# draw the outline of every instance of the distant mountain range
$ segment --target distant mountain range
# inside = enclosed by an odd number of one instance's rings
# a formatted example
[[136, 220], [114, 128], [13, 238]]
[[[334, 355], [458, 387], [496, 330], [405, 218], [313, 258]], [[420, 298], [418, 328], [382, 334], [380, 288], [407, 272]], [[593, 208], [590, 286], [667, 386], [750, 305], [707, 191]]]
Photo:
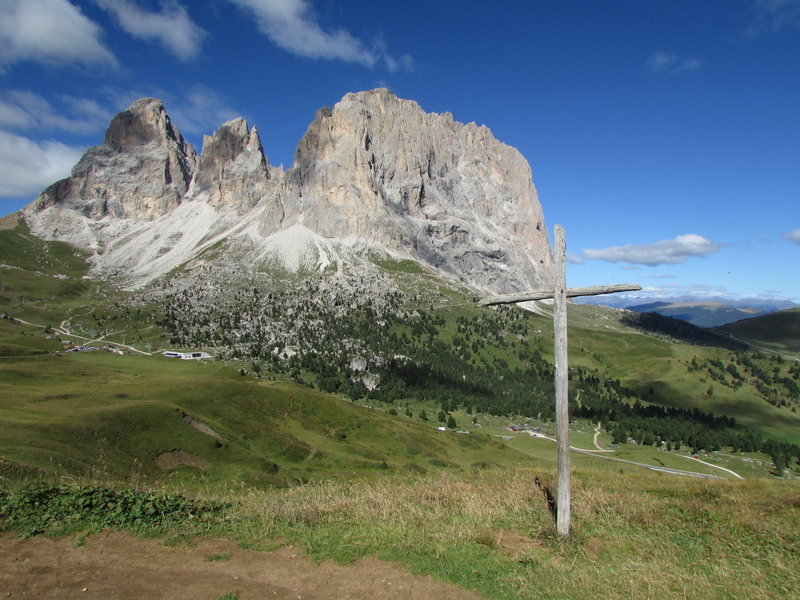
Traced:
[[620, 295], [612, 298], [588, 298], [579, 300], [585, 304], [600, 304], [617, 308], [625, 308], [639, 312], [653, 312], [685, 321], [701, 327], [716, 327], [742, 320], [756, 317], [799, 306], [791, 301], [756, 298], [746, 298], [734, 299], [721, 297], [699, 298], [701, 297], [684, 296], [669, 298], [661, 298], [649, 302], [640, 295]]

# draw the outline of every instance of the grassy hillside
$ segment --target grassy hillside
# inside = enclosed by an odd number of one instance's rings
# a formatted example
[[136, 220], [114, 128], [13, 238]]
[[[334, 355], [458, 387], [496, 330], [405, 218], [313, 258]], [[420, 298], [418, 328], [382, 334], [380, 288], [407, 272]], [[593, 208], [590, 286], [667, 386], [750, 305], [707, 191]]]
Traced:
[[720, 328], [725, 333], [757, 346], [761, 346], [778, 352], [794, 354], [796, 359], [800, 353], [800, 308], [794, 308], [750, 319], [746, 319], [731, 323]]
[[21, 474], [39, 472], [122, 481], [134, 480], [216, 486], [238, 482], [258, 487], [336, 476], [394, 471], [419, 473], [444, 469], [472, 469], [493, 465], [520, 466], [526, 457], [483, 435], [464, 435], [440, 431], [415, 420], [388, 415], [385, 411], [371, 410], [293, 383], [256, 381], [228, 367], [155, 357], [120, 356], [101, 352], [84, 353], [2, 360], [0, 371], [0, 451], [6, 472], [17, 470]]
[[[5, 318], [0, 321], [0, 356], [50, 351], [65, 348], [62, 342], [80, 344], [97, 339], [119, 343], [136, 344], [145, 350], [159, 348], [164, 342], [164, 331], [155, 324], [161, 312], [157, 302], [130, 302], [131, 294], [120, 291], [112, 283], [88, 278], [89, 265], [83, 253], [63, 242], [45, 242], [30, 234], [22, 220], [12, 227], [0, 228], [0, 312]], [[39, 327], [22, 327], [23, 323], [32, 323]]]
[[19, 317], [35, 317], [46, 314], [48, 301], [54, 301], [60, 306], [66, 306], [87, 295], [90, 285], [83, 277], [88, 272], [88, 266], [82, 253], [66, 243], [54, 242], [45, 242], [30, 234], [24, 222], [20, 221], [12, 228], [0, 228], [0, 273], [2, 280], [0, 287], [0, 308], [6, 311], [11, 310]]
[[[758, 352], [737, 352], [721, 348], [679, 343], [621, 328], [613, 319], [611, 310], [600, 307], [574, 305], [569, 308], [573, 326], [570, 330], [570, 360], [572, 365], [598, 369], [636, 392], [642, 400], [659, 405], [701, 410], [715, 414], [734, 417], [740, 423], [777, 439], [796, 444], [800, 443], [800, 416], [797, 412], [800, 400], [795, 387], [788, 387], [800, 371], [796, 363]], [[754, 369], [742, 365], [742, 360], [753, 363]], [[731, 375], [732, 371], [738, 374], [738, 379]]]

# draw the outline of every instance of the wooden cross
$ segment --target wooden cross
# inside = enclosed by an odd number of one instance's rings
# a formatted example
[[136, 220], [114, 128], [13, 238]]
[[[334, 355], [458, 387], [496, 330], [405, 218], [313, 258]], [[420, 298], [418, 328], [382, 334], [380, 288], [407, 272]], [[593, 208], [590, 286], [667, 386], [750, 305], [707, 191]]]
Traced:
[[567, 318], [567, 297], [599, 295], [627, 291], [640, 291], [642, 286], [635, 284], [624, 284], [566, 289], [566, 248], [564, 232], [562, 226], [556, 225], [554, 234], [555, 268], [555, 290], [521, 292], [512, 294], [490, 296], [480, 300], [479, 305], [488, 306], [554, 298], [554, 318], [555, 392], [557, 440], [557, 499], [556, 522], [558, 535], [565, 536], [570, 532], [570, 467], [569, 444], [568, 389]]

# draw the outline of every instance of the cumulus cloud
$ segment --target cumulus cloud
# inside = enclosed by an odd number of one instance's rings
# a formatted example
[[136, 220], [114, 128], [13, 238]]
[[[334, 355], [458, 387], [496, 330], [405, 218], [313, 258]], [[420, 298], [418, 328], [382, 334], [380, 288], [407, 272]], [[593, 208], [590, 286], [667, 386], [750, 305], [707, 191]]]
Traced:
[[647, 63], [651, 71], [669, 74], [675, 74], [697, 70], [702, 67], [703, 62], [696, 58], [681, 58], [673, 54], [658, 52], [651, 57]]
[[229, 0], [235, 5], [253, 15], [256, 19], [259, 29], [274, 43], [281, 48], [298, 56], [317, 59], [340, 60], [372, 67], [382, 61], [389, 71], [412, 67], [412, 59], [408, 54], [398, 58], [392, 57], [386, 50], [385, 45], [380, 39], [371, 48], [345, 30], [337, 29], [326, 31], [319, 25], [307, 0]]
[[182, 60], [188, 60], [198, 55], [203, 40], [207, 33], [192, 20], [185, 7], [174, 0], [164, 0], [161, 4], [161, 12], [151, 12], [144, 10], [131, 0], [95, 0], [96, 4], [111, 14], [125, 31], [136, 38], [157, 41]]
[[800, 227], [782, 236], [785, 239], [791, 241], [795, 243], [800, 244]]
[[112, 115], [95, 100], [64, 95], [61, 99], [65, 107], [62, 112], [57, 110], [41, 95], [25, 90], [10, 90], [0, 95], [0, 127], [19, 130], [59, 130], [79, 134], [85, 134], [102, 129], [109, 121]]
[[587, 249], [582, 252], [586, 259], [601, 260], [609, 262], [622, 262], [652, 266], [683, 263], [689, 258], [695, 256], [704, 256], [718, 251], [723, 246], [696, 234], [684, 234], [670, 240], [665, 240], [653, 243], [612, 247], [604, 249]]
[[0, 0], [0, 72], [17, 62], [26, 60], [55, 65], [72, 64], [117, 66], [117, 60], [101, 41], [102, 30], [98, 25], [82, 14], [81, 10], [67, 0]]
[[0, 131], [0, 197], [20, 198], [35, 195], [54, 182], [68, 176], [73, 166], [80, 158], [86, 149], [81, 147], [71, 147], [56, 141], [48, 141], [38, 142], [22, 136]]

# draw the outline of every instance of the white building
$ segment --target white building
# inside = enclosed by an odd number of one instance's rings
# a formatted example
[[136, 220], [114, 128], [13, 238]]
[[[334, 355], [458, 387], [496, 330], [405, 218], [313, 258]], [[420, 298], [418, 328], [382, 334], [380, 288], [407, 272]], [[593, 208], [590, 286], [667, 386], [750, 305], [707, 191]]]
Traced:
[[207, 358], [211, 358], [210, 354], [203, 352], [186, 352], [168, 351], [164, 351], [162, 356], [173, 358], [177, 358], [185, 360], [194, 360]]

